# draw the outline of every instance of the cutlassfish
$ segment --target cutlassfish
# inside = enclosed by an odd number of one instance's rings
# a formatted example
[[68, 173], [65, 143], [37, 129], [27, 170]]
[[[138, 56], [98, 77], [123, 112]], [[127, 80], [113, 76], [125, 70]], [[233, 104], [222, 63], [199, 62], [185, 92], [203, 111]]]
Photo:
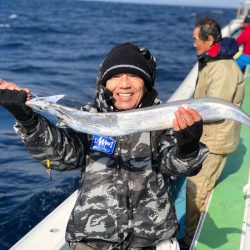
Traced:
[[73, 129], [80, 132], [103, 136], [122, 136], [137, 132], [163, 130], [163, 129], [172, 128], [173, 124], [174, 114], [178, 107], [180, 106], [193, 108], [199, 112], [204, 122], [214, 121], [218, 121], [226, 119], [232, 119], [250, 127], [250, 117], [238, 107], [230, 102], [217, 98], [209, 98], [191, 99], [166, 103], [145, 108], [115, 112], [99, 113], [87, 112], [62, 105], [56, 102], [65, 96], [63, 95], [53, 95], [55, 96], [41, 97], [36, 97], [31, 99], [26, 102], [26, 105], [38, 111], [45, 111], [59, 118], [64, 124]]

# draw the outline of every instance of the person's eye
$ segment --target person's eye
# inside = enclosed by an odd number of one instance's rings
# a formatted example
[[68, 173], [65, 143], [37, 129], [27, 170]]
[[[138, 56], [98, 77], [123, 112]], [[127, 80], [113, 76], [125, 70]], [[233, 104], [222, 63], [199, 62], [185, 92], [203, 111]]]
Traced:
[[129, 77], [132, 78], [140, 78], [138, 76], [133, 74], [129, 74]]
[[120, 77], [120, 75], [115, 75], [110, 78], [112, 79], [116, 79]]

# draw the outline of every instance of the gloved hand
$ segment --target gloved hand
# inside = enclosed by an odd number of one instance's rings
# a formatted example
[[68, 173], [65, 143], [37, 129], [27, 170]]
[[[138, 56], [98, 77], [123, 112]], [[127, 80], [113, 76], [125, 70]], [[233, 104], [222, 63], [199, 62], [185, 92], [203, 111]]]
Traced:
[[14, 116], [24, 127], [28, 129], [32, 129], [36, 126], [38, 122], [36, 117], [32, 109], [26, 105], [25, 104], [25, 103], [27, 99], [27, 94], [26, 92], [22, 90], [18, 91], [19, 90], [0, 89], [0, 105], [1, 105], [14, 115]]
[[192, 125], [178, 131], [174, 131], [175, 135], [176, 135], [177, 145], [177, 153], [179, 157], [184, 158], [188, 155], [192, 153], [197, 153], [197, 152], [199, 148], [199, 143], [203, 130], [203, 121], [201, 120], [196, 122]]
[[22, 121], [27, 121], [31, 119], [33, 115], [33, 113], [32, 109], [25, 105], [25, 103], [27, 99], [27, 94], [26, 92], [21, 90], [21, 91], [16, 90], [2, 89], [4, 90], [0, 90], [0, 104], [4, 107], [11, 113], [14, 115], [17, 120]]

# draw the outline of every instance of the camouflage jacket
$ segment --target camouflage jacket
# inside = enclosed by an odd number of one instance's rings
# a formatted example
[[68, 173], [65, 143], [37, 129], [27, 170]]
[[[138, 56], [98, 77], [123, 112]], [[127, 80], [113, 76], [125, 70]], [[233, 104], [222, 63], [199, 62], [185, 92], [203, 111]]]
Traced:
[[[36, 130], [29, 134], [21, 124], [15, 124], [15, 130], [34, 157], [45, 164], [48, 158], [51, 162], [51, 168], [58, 171], [62, 171], [80, 168], [82, 173], [77, 200], [70, 216], [66, 232], [66, 241], [106, 241], [115, 244], [118, 249], [126, 249], [126, 244], [133, 248], [154, 246], [160, 241], [174, 237], [178, 229], [178, 223], [176, 216], [170, 188], [170, 175], [189, 175], [195, 170], [199, 169], [207, 154], [207, 148], [201, 145], [197, 156], [184, 159], [177, 158], [175, 153], [176, 149], [175, 139], [171, 130], [133, 134], [117, 138], [113, 138], [117, 143], [113, 154], [108, 154], [90, 149], [93, 136], [76, 132], [70, 129], [55, 126], [42, 116], [38, 116], [39, 122]], [[106, 247], [100, 247], [97, 249], [114, 249]]]

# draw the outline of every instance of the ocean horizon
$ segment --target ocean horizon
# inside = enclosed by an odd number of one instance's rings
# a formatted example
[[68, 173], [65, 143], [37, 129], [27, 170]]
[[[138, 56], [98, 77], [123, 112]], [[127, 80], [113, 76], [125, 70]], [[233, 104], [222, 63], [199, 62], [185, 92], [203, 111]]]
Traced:
[[152, 3], [152, 0], [113, 0], [115, 1], [109, 0], [72, 0], [75, 1], [81, 1], [100, 2], [104, 2], [108, 3], [108, 2], [112, 3], [117, 2], [115, 3], [135, 4], [162, 5], [166, 5], [180, 7], [194, 7], [215, 8], [219, 8], [232, 9], [236, 10], [238, 8], [239, 2], [240, 1], [234, 0], [229, 2], [228, 0], [215, 1], [215, 0], [206, 1], [194, 0], [181, 0], [177, 1], [169, 0], [154, 0]]

